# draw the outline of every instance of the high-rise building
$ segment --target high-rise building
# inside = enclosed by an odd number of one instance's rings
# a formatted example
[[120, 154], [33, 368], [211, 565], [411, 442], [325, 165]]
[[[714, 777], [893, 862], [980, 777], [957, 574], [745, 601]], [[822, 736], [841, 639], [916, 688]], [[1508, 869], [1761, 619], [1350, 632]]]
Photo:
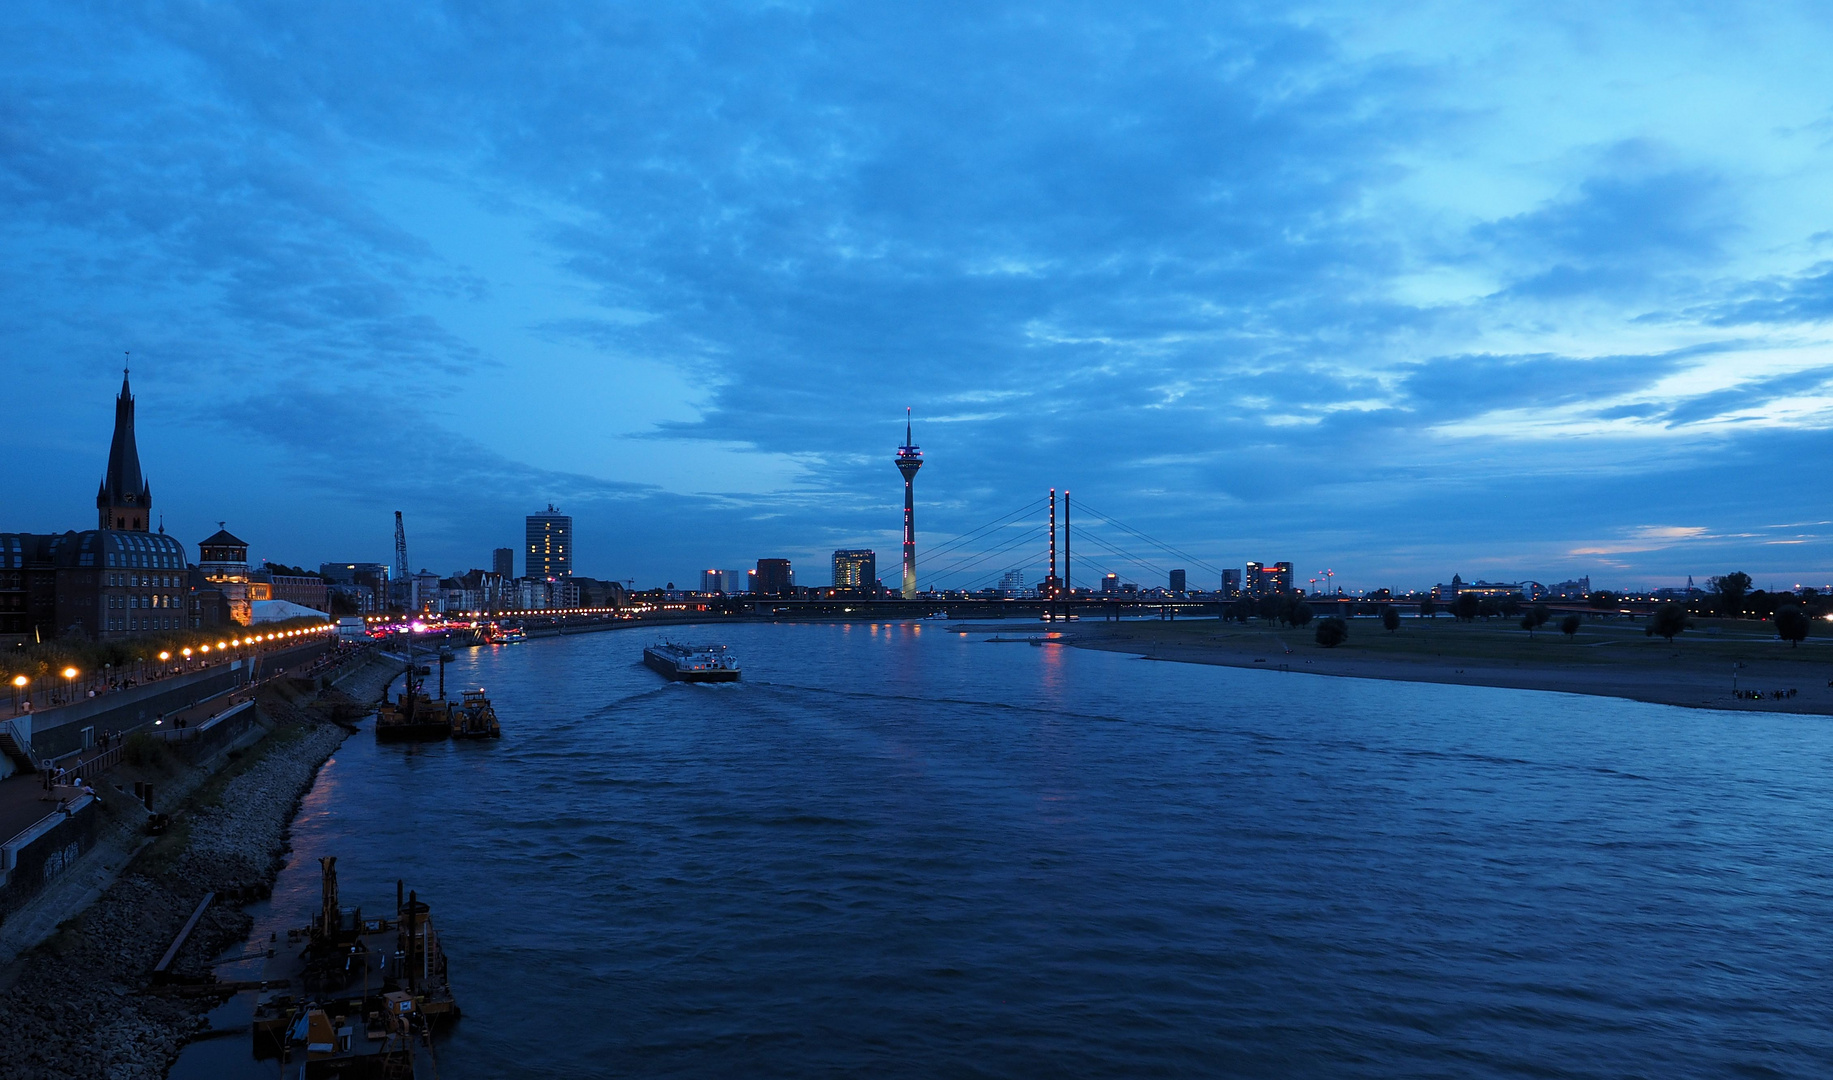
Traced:
[[1172, 569], [1169, 573], [1169, 591], [1175, 594], [1181, 594], [1186, 592], [1187, 575], [1184, 569]]
[[761, 595], [785, 595], [793, 590], [793, 572], [790, 560], [778, 558], [762, 558], [757, 561], [755, 575], [752, 581], [752, 591]]
[[1288, 562], [1278, 562], [1271, 564], [1248, 562], [1245, 568], [1244, 588], [1248, 595], [1258, 598], [1271, 595], [1280, 595], [1290, 591], [1292, 587], [1292, 564]]
[[833, 552], [832, 558], [833, 572], [833, 586], [837, 589], [844, 589], [868, 591], [874, 588], [876, 581], [876, 560], [874, 551], [863, 549], [841, 549]]
[[916, 560], [914, 517], [914, 478], [923, 464], [921, 450], [914, 444], [907, 407], [907, 429], [906, 444], [899, 447], [895, 462], [905, 482], [905, 503], [904, 518], [902, 598], [913, 599], [917, 596]]
[[742, 572], [735, 570], [709, 569], [701, 573], [701, 593], [720, 593], [729, 594], [743, 591], [746, 575]]
[[1021, 569], [1015, 569], [1006, 572], [1001, 578], [998, 586], [998, 590], [1002, 596], [1009, 598], [1018, 597], [1028, 591], [1025, 582], [1025, 572]]
[[1230, 600], [1238, 598], [1242, 595], [1242, 570], [1226, 569], [1222, 571], [1221, 584], [1222, 598]]
[[1101, 584], [1101, 592], [1105, 594], [1111, 594], [1119, 592], [1119, 580], [1117, 574], [1109, 572], [1103, 576]]
[[493, 558], [492, 573], [505, 580], [514, 579], [514, 557], [515, 553], [513, 548], [505, 547], [494, 549]]
[[556, 581], [571, 577], [573, 570], [573, 517], [561, 513], [550, 503], [545, 512], [529, 515], [526, 519], [526, 528], [524, 554], [524, 577], [535, 580]]

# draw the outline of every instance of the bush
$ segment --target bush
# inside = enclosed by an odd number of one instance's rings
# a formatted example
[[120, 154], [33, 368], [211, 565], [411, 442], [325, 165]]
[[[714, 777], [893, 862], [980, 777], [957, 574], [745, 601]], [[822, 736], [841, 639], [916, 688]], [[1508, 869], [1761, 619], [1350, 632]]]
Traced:
[[1347, 640], [1348, 630], [1346, 622], [1340, 617], [1333, 616], [1320, 621], [1314, 636], [1317, 644], [1326, 648], [1333, 648]]
[[1381, 620], [1384, 629], [1391, 632], [1397, 630], [1400, 626], [1400, 617], [1398, 611], [1391, 607], [1382, 607]]
[[1301, 627], [1310, 623], [1314, 615], [1313, 609], [1307, 604], [1301, 602], [1294, 605], [1287, 617], [1292, 626]]
[[158, 739], [147, 733], [138, 733], [128, 737], [123, 744], [122, 753], [125, 762], [136, 767], [157, 767], [165, 765], [168, 755], [168, 750], [164, 740]]

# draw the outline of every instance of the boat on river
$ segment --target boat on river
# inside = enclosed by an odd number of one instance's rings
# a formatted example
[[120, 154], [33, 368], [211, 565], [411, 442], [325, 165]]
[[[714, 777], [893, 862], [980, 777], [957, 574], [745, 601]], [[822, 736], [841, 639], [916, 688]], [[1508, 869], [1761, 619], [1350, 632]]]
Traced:
[[450, 732], [453, 739], [501, 738], [501, 730], [494, 708], [482, 688], [462, 691], [460, 702], [450, 707]]
[[528, 636], [525, 628], [518, 625], [505, 625], [492, 623], [487, 629], [484, 636], [486, 643], [494, 645], [503, 645], [527, 642]]
[[434, 701], [417, 682], [410, 684], [412, 689], [403, 691], [394, 702], [385, 701], [378, 707], [374, 729], [377, 742], [437, 741], [450, 737], [452, 730], [450, 707], [443, 701]]
[[431, 921], [429, 906], [398, 886], [394, 915], [367, 915], [360, 909], [340, 906], [334, 856], [322, 858], [322, 906], [306, 926], [287, 930], [283, 943], [275, 933], [263, 982], [269, 987], [257, 996], [251, 1028], [256, 1057], [280, 1057], [287, 1078], [355, 1080], [364, 1077], [429, 1077], [437, 1075], [431, 1047], [434, 1033], [460, 1014], [447, 980], [447, 961]]
[[738, 660], [728, 652], [725, 645], [690, 645], [666, 642], [647, 646], [644, 651], [644, 664], [673, 681], [692, 682], [728, 682], [740, 680], [740, 666]]

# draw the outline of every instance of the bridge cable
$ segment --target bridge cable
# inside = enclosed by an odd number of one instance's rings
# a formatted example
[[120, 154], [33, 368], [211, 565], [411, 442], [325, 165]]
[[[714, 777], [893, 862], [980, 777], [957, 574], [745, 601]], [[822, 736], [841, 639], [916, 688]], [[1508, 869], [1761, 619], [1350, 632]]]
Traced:
[[1219, 575], [1222, 569], [1188, 552], [1165, 543], [1143, 532], [1117, 520], [1089, 504], [1085, 500], [1078, 503], [1085, 513], [1092, 513], [1106, 523], [1143, 540], [1171, 554]]

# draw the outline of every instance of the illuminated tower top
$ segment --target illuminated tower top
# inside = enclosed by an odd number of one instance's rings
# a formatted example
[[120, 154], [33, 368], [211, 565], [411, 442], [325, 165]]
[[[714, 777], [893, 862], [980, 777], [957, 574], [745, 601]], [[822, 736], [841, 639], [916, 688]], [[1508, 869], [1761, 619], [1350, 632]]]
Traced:
[[906, 444], [899, 447], [896, 457], [897, 466], [907, 482], [912, 480], [924, 462], [919, 446], [914, 445], [911, 432], [910, 411], [907, 407], [907, 427]]

